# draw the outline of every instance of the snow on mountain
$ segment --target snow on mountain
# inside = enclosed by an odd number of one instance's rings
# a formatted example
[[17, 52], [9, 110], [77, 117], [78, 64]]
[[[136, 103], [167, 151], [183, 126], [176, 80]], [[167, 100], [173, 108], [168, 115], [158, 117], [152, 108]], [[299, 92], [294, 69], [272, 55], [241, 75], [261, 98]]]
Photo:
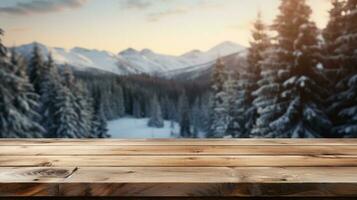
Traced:
[[218, 58], [218, 57], [222, 57], [246, 50], [246, 48], [245, 47], [232, 42], [227, 41], [222, 43], [221, 43], [205, 52], [203, 52], [199, 50], [194, 50], [188, 53], [182, 55], [181, 57], [188, 59], [193, 63], [196, 65], [199, 65], [210, 62]]
[[37, 45], [43, 57], [46, 57], [50, 52], [54, 60], [57, 64], [66, 64], [77, 67], [76, 68], [84, 70], [88, 68], [94, 68], [110, 72], [119, 74], [126, 73], [124, 70], [120, 70], [117, 65], [118, 60], [115, 54], [105, 51], [91, 50], [78, 47], [73, 48], [68, 50], [61, 48], [56, 48], [48, 47], [42, 44], [38, 43], [30, 43], [32, 44], [23, 45], [15, 48], [17, 52], [24, 56], [26, 58], [30, 58], [32, 52], [35, 45]]
[[226, 56], [243, 50], [246, 48], [232, 42], [224, 42], [206, 51], [194, 50], [179, 56], [173, 56], [156, 53], [149, 49], [137, 50], [129, 48], [117, 54], [106, 51], [101, 51], [93, 49], [88, 49], [77, 47], [67, 50], [68, 49], [48, 47], [39, 43], [33, 43], [16, 47], [15, 50], [27, 58], [29, 58], [34, 47], [36, 44], [38, 46], [43, 56], [51, 53], [55, 62], [59, 64], [68, 64], [82, 70], [86, 70], [88, 68], [94, 68], [122, 75], [143, 73], [160, 75], [172, 71], [188, 68], [192, 66], [196, 66], [210, 62], [221, 56]]

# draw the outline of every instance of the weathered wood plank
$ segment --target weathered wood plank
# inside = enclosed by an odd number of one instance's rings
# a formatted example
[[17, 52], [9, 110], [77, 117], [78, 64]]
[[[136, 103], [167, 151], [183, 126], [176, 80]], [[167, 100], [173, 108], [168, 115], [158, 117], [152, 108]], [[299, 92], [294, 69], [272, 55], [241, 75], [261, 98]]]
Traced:
[[0, 177], [1, 183], [89, 183], [87, 184], [96, 183], [337, 183], [357, 183], [357, 167], [261, 167], [169, 167], [88, 167], [72, 168], [50, 167], [2, 167], [0, 170]]
[[327, 166], [334, 167], [357, 167], [357, 156], [324, 156], [311, 155], [307, 156], [0, 156], [0, 167], [14, 167], [18, 166], [31, 167], [51, 166], [56, 167], [121, 167], [129, 166], [158, 167], [173, 167], [177, 166], [192, 167], [276, 167], [292, 167], [296, 166], [303, 167], [323, 167]]
[[223, 183], [193, 183], [189, 184], [181, 183], [138, 183], [120, 184], [114, 183], [96, 184], [74, 183], [68, 184], [60, 184], [60, 196], [117, 196], [140, 197], [145, 196], [150, 197], [154, 196], [159, 197], [227, 197], [274, 197], [278, 196], [283, 197], [314, 197], [355, 197], [357, 192], [357, 184], [328, 184], [324, 183], [304, 184], [290, 184], [286, 183], [268, 184], [261, 183], [255, 184], [245, 184]]
[[77, 145], [84, 145], [82, 146], [94, 145], [98, 146], [101, 145], [105, 146], [108, 145], [112, 146], [113, 145], [140, 145], [147, 146], [154, 145], [158, 146], [177, 145], [187, 146], [194, 145], [217, 145], [229, 146], [236, 145], [303, 145], [313, 145], [311, 146], [320, 145], [333, 145], [331, 146], [357, 145], [357, 139], [231, 139], [227, 140], [223, 139], [133, 139], [135, 140], [129, 139], [0, 139], [0, 146], [19, 145], [62, 145], [66, 146]]
[[124, 140], [70, 140], [66, 139], [24, 140], [5, 139], [0, 141], [0, 197], [56, 196], [71, 197], [143, 197], [210, 197], [214, 196], [225, 197], [321, 197], [351, 197], [357, 195], [357, 140], [342, 139], [334, 140], [327, 139], [307, 140], [250, 140]]
[[110, 183], [91, 184], [85, 183], [62, 183], [58, 184], [54, 183], [44, 184], [19, 184], [15, 183], [11, 184], [4, 184], [0, 183], [0, 196], [22, 196], [26, 197], [33, 196], [50, 196], [73, 197], [77, 196], [84, 197], [115, 197], [113, 196], [125, 197], [212, 197], [274, 197], [278, 196], [283, 197], [322, 197], [355, 197], [357, 190], [357, 184], [325, 184], [321, 183], [307, 184], [288, 184], [284, 183], [272, 184], [248, 184], [220, 183], [193, 183], [189, 184], [181, 183], [130, 183], [126, 184]]
[[71, 146], [59, 146], [55, 145], [49, 146], [20, 145], [16, 146], [0, 146], [0, 156], [7, 156], [50, 155], [90, 155], [94, 156], [99, 155], [357, 155], [357, 145], [340, 146], [339, 148], [332, 146], [291, 145], [287, 146], [265, 145], [234, 146], [210, 145], [205, 146], [201, 145], [181, 146], [180, 145], [158, 146], [125, 145], [121, 146], [88, 146], [84, 147], [79, 145]]

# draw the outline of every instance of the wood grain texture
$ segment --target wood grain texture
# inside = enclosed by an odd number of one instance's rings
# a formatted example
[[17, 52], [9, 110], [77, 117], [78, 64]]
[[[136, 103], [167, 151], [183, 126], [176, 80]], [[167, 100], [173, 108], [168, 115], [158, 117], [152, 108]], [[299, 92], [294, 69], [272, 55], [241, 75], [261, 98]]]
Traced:
[[357, 179], [357, 167], [260, 167], [168, 167], [81, 167], [77, 168], [51, 167], [2, 167], [0, 170], [0, 179], [2, 183], [25, 183], [29, 182], [38, 183], [127, 183], [221, 183], [300, 183], [355, 183]]
[[49, 196], [47, 197], [56, 196], [68, 197], [79, 196], [84, 197], [88, 196], [103, 197], [115, 197], [113, 196], [125, 197], [210, 197], [214, 196], [219, 197], [277, 197], [275, 196], [285, 197], [355, 197], [357, 189], [356, 184], [326, 184], [322, 183], [318, 184], [295, 184], [287, 183], [269, 184], [259, 183], [255, 184], [233, 183], [127, 183], [123, 184], [117, 183], [69, 183], [65, 184], [61, 183], [35, 184], [36, 183], [12, 184], [0, 184], [0, 194], [3, 196]]
[[48, 146], [55, 145], [70, 146], [74, 145], [93, 146], [105, 146], [109, 145], [111, 146], [116, 145], [120, 146], [125, 145], [162, 146], [173, 145], [189, 146], [194, 145], [201, 145], [205, 146], [210, 145], [221, 145], [226, 146], [237, 145], [241, 146], [250, 145], [256, 146], [257, 145], [277, 145], [281, 146], [292, 145], [309, 145], [313, 146], [320, 145], [329, 145], [336, 146], [353, 145], [357, 145], [357, 139], [349, 139], [227, 139], [160, 139], [94, 139], [0, 139], [0, 146], [2, 145], [6, 146], [13, 145], [17, 146], [20, 145], [33, 145], [37, 146], [42, 145]]
[[0, 156], [24, 156], [63, 155], [72, 155], [76, 156], [83, 155], [92, 155], [96, 156], [103, 155], [357, 155], [357, 145], [351, 145], [339, 146], [339, 148], [329, 145], [326, 146], [322, 145], [289, 145], [288, 147], [284, 147], [275, 145], [249, 145], [245, 146], [233, 145], [205, 145], [207, 146], [199, 145], [184, 146], [180, 145], [165, 145], [155, 146], [130, 145], [94, 146], [88, 146], [84, 148], [80, 145], [62, 146], [58, 145], [44, 146], [24, 145], [12, 146], [4, 146], [0, 146]]
[[339, 139], [291, 140], [290, 139], [272, 140], [233, 139], [229, 140], [173, 140], [165, 139], [143, 140], [109, 140], [29, 139], [5, 139], [0, 141], [0, 197], [142, 197], [278, 197], [350, 197], [357, 196], [357, 139]]
[[24, 166], [25, 167], [42, 167], [46, 166], [59, 167], [72, 167], [76, 166], [81, 167], [126, 167], [130, 166], [135, 167], [141, 166], [156, 167], [174, 167], [178, 166], [187, 167], [258, 167], [319, 167], [357, 167], [357, 156], [335, 156], [331, 155], [321, 156], [317, 155], [301, 156], [254, 156], [197, 156], [157, 156], [121, 156], [116, 156], [0, 156], [0, 167]]

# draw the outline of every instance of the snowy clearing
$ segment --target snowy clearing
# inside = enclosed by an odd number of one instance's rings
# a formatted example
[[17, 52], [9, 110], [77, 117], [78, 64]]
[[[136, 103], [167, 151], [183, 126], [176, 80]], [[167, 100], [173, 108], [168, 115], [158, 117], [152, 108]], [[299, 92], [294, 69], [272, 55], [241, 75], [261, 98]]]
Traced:
[[108, 127], [109, 131], [108, 132], [112, 138], [136, 139], [151, 138], [176, 138], [179, 132], [179, 127], [177, 123], [174, 124], [174, 128], [170, 128], [171, 121], [165, 121], [164, 124], [165, 124], [164, 128], [152, 128], [147, 126], [148, 118], [139, 119], [127, 117], [108, 122]]

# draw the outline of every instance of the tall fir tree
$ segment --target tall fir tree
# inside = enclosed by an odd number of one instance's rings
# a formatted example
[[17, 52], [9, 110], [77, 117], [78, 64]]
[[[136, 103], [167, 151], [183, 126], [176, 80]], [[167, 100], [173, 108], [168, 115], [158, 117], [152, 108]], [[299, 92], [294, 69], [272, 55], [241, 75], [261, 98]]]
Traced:
[[69, 114], [69, 111], [73, 109], [75, 118], [74, 122], [76, 125], [76, 129], [70, 129], [76, 136], [76, 138], [83, 138], [94, 137], [90, 134], [92, 117], [93, 117], [92, 108], [90, 108], [90, 103], [87, 101], [91, 101], [90, 97], [86, 93], [85, 88], [80, 84], [76, 82], [72, 70], [67, 66], [65, 66], [63, 72], [63, 88], [62, 92], [68, 91], [68, 104], [62, 104], [69, 108], [62, 108], [67, 110]]
[[93, 117], [92, 124], [92, 128], [91, 135], [95, 136], [95, 138], [107, 138], [111, 136], [109, 134], [108, 136], [107, 120], [104, 113], [101, 95], [101, 93], [97, 92], [96, 92], [93, 97], [94, 116]]
[[274, 28], [278, 34], [277, 38], [279, 51], [278, 59], [283, 65], [283, 69], [279, 75], [283, 76], [282, 92], [281, 95], [282, 101], [279, 106], [283, 109], [283, 114], [278, 119], [271, 123], [271, 127], [280, 134], [281, 137], [304, 138], [309, 138], [320, 137], [327, 133], [330, 129], [331, 123], [324, 111], [323, 105], [323, 101], [327, 96], [328, 92], [325, 86], [327, 86], [320, 71], [316, 67], [318, 63], [319, 54], [317, 37], [318, 31], [314, 23], [310, 21], [311, 10], [304, 0], [283, 0], [280, 9], [281, 14], [277, 18], [274, 25]]
[[24, 59], [16, 52], [15, 48], [12, 48], [11, 50], [11, 54], [10, 61], [12, 65], [17, 66], [16, 69], [15, 74], [23, 78], [29, 79], [28, 78], [26, 71], [26, 65]]
[[226, 133], [228, 126], [230, 120], [227, 105], [227, 95], [224, 87], [227, 77], [226, 68], [221, 59], [217, 59], [212, 76], [211, 80], [212, 88], [212, 93], [211, 108], [212, 112], [210, 130], [209, 134], [206, 136], [213, 138], [219, 138], [223, 137]]
[[202, 118], [202, 111], [200, 109], [200, 99], [201, 98], [197, 97], [194, 102], [194, 103], [192, 107], [191, 114], [191, 118], [190, 116], [192, 122], [193, 130], [193, 137], [196, 138], [198, 137], [199, 130], [200, 130], [202, 126], [201, 122]]
[[0, 27], [0, 57], [4, 58], [6, 55], [7, 50], [6, 49], [4, 45], [2, 43], [2, 38], [1, 37], [3, 36], [4, 32]]
[[270, 123], [278, 118], [281, 113], [280, 109], [276, 106], [279, 102], [279, 97], [281, 90], [281, 79], [278, 75], [277, 62], [277, 55], [276, 51], [277, 47], [272, 45], [262, 54], [264, 58], [261, 63], [261, 79], [257, 82], [259, 87], [256, 91], [252, 92], [255, 97], [253, 104], [257, 107], [258, 117], [256, 121], [253, 129], [251, 133], [250, 137], [255, 138], [272, 138], [279, 137], [278, 133], [270, 128]]
[[339, 47], [338, 40], [342, 35], [344, 31], [344, 26], [343, 14], [344, 2], [340, 0], [331, 0], [332, 8], [329, 12], [329, 20], [325, 28], [322, 33], [324, 40], [324, 67], [329, 70], [332, 70], [333, 75], [330, 76], [331, 78], [336, 77], [336, 69], [339, 69], [341, 66], [340, 60], [341, 52], [339, 52]]
[[43, 60], [40, 50], [37, 44], [35, 44], [34, 47], [32, 54], [32, 55], [29, 61], [28, 72], [29, 79], [32, 84], [33, 84], [35, 91], [37, 94], [41, 94], [41, 83], [42, 75], [45, 65], [44, 66], [45, 62]]
[[329, 112], [331, 115], [334, 122], [334, 133], [333, 137], [357, 137], [357, 50], [356, 52], [357, 44], [357, 0], [348, 0], [345, 4], [343, 8], [344, 13], [343, 18], [344, 23], [343, 34], [336, 40], [339, 46], [337, 51], [341, 54], [339, 60], [343, 65], [340, 69], [340, 74], [342, 74], [336, 85], [336, 93], [330, 99], [332, 103], [329, 108]]
[[77, 114], [73, 104], [74, 100], [73, 96], [69, 88], [61, 85], [57, 87], [58, 96], [56, 97], [54, 118], [53, 125], [54, 126], [50, 129], [50, 133], [53, 133], [55, 138], [78, 138], [80, 134], [79, 132], [79, 128], [77, 123], [78, 117], [78, 112]]
[[136, 118], [140, 118], [144, 117], [142, 115], [142, 110], [140, 102], [136, 97], [133, 101], [133, 116]]
[[0, 137], [7, 138], [24, 138], [43, 137], [44, 130], [41, 125], [37, 121], [39, 114], [37, 113], [38, 103], [37, 105], [38, 96], [34, 93], [32, 85], [29, 82], [27, 76], [20, 76], [19, 73], [23, 74], [20, 67], [11, 63], [7, 55], [7, 51], [1, 41], [1, 37], [3, 32], [0, 28]]
[[239, 128], [239, 137], [255, 137], [256, 135], [252, 134], [253, 129], [256, 123], [258, 116], [258, 110], [257, 105], [253, 103], [256, 97], [252, 94], [259, 88], [258, 82], [262, 79], [261, 74], [261, 66], [263, 58], [263, 53], [266, 51], [270, 44], [269, 38], [266, 32], [266, 27], [262, 20], [261, 14], [258, 12], [258, 16], [254, 24], [254, 28], [252, 32], [252, 39], [253, 39], [250, 43], [250, 47], [248, 50], [247, 61], [247, 65], [242, 72], [239, 77], [238, 84], [238, 96], [236, 110], [237, 110], [236, 117], [241, 119], [236, 122]]
[[243, 116], [244, 111], [242, 103], [243, 96], [242, 94], [242, 90], [239, 90], [239, 78], [240, 74], [236, 71], [233, 71], [231, 75], [228, 75], [228, 77], [224, 85], [224, 91], [227, 96], [225, 100], [225, 107], [227, 107], [227, 109], [229, 117], [229, 123], [227, 127], [226, 134], [226, 135], [230, 135], [233, 137], [245, 137], [244, 124], [244, 114]]
[[56, 67], [52, 58], [51, 54], [49, 53], [47, 61], [44, 65], [43, 69], [41, 72], [41, 77], [39, 86], [40, 104], [40, 113], [42, 117], [41, 123], [47, 132], [45, 137], [54, 137], [51, 132], [51, 128], [53, 127], [55, 111], [55, 107], [56, 99], [58, 95], [57, 90], [61, 84], [59, 75]]
[[115, 87], [115, 91], [114, 94], [116, 98], [116, 101], [114, 103], [114, 107], [116, 110], [116, 117], [121, 117], [125, 116], [125, 108], [124, 99], [123, 88], [119, 85], [117, 84], [113, 87]]
[[148, 122], [148, 126], [151, 127], [161, 128], [164, 127], [164, 121], [162, 116], [161, 107], [159, 103], [158, 99], [156, 95], [155, 94], [151, 101], [151, 114], [150, 118]]
[[180, 136], [184, 138], [187, 138], [192, 137], [191, 132], [191, 125], [190, 112], [190, 108], [188, 98], [185, 91], [180, 95], [179, 100], [179, 108], [180, 117], [179, 115], [180, 132]]

